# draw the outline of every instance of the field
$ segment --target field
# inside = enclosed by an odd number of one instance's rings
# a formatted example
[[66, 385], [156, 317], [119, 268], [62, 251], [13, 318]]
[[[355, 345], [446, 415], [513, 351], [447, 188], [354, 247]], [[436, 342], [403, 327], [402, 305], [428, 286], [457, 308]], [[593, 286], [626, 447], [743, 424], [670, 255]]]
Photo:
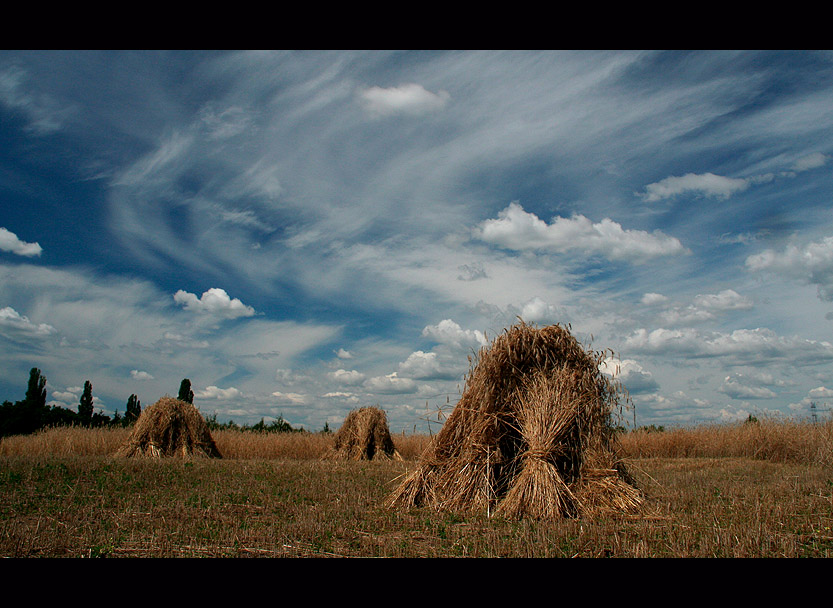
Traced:
[[224, 460], [118, 459], [110, 456], [127, 437], [128, 430], [63, 428], [28, 436], [8, 437], [0, 441], [0, 557], [828, 557], [833, 556], [833, 422], [814, 424], [765, 421], [761, 423], [622, 434], [621, 444], [629, 469], [648, 498], [641, 513], [592, 520], [516, 521], [489, 518], [486, 513], [440, 513], [425, 509], [389, 511], [381, 504], [428, 443], [428, 436], [393, 436], [404, 461], [345, 461], [320, 459], [332, 444], [332, 436], [318, 433], [262, 433], [217, 430], [213, 435]]

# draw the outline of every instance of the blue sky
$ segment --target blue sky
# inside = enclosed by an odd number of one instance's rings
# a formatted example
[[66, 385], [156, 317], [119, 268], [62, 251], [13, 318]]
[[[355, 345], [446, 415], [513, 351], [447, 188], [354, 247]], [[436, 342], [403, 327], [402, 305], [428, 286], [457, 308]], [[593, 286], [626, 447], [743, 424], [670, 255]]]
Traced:
[[609, 367], [632, 393], [637, 425], [726, 422], [762, 415], [806, 416], [833, 403], [833, 53], [812, 51], [328, 52], [1, 51], [0, 68], [0, 399], [21, 399], [31, 366], [47, 375], [49, 402], [76, 409], [85, 380], [91, 380], [97, 411], [122, 413], [131, 392], [147, 407], [190, 377], [200, 411], [242, 424], [282, 417], [312, 430], [339, 425], [349, 410], [369, 404], [385, 408], [393, 431], [426, 431], [426, 419], [457, 402], [470, 355], [520, 317], [535, 324], [566, 323], [587, 347], [616, 353]]

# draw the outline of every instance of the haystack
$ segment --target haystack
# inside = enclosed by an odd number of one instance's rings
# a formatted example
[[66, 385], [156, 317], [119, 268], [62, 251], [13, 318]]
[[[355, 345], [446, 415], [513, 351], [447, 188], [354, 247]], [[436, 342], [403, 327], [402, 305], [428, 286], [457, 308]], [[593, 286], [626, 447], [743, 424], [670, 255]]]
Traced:
[[117, 456], [131, 457], [138, 456], [161, 457], [196, 457], [223, 458], [216, 446], [205, 421], [195, 406], [184, 401], [166, 396], [141, 412], [128, 439], [116, 452]]
[[403, 459], [395, 447], [388, 427], [386, 413], [382, 409], [375, 407], [363, 407], [349, 412], [334, 438], [334, 446], [330, 457], [352, 460], [392, 459], [397, 460]]
[[617, 410], [621, 415], [623, 391], [598, 369], [606, 353], [586, 351], [565, 326], [553, 325], [538, 329], [521, 321], [482, 348], [472, 363], [461, 398], [415, 468], [386, 500], [387, 506], [405, 508], [424, 505], [438, 510], [479, 511], [508, 518], [544, 518], [573, 517], [635, 509], [643, 498], [618, 454], [612, 419]]

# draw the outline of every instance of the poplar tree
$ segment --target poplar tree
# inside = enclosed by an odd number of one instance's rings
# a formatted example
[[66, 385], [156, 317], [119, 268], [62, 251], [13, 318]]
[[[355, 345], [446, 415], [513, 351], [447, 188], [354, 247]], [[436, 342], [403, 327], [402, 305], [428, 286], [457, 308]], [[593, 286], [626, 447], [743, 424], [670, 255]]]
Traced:
[[136, 394], [131, 394], [127, 402], [126, 407], [125, 420], [127, 425], [134, 423], [138, 418], [141, 412], [141, 405]]
[[83, 426], [90, 426], [92, 421], [94, 406], [93, 407], [92, 386], [89, 380], [85, 381], [83, 394], [82, 394], [78, 408], [79, 417]]
[[184, 378], [181, 383], [177, 399], [193, 404], [193, 400], [194, 394], [191, 388], [191, 384], [190, 379]]

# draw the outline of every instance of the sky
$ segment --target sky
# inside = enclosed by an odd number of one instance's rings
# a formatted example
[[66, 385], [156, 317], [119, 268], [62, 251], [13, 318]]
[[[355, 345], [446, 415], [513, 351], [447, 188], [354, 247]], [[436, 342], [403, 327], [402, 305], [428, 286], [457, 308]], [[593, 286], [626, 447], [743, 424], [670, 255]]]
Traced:
[[683, 426], [741, 421], [750, 416], [804, 418], [829, 410], [833, 399], [833, 53], [827, 51], [52, 51], [0, 51], [0, 400], [22, 400], [32, 366], [47, 376], [48, 403], [76, 410], [86, 380], [92, 382], [95, 411], [123, 414], [131, 393], [146, 407], [190, 380], [201, 413], [245, 425], [279, 418], [307, 430], [337, 429], [350, 409], [381, 406], [393, 432], [433, 432], [459, 398], [472, 356], [520, 318], [539, 327], [560, 322], [590, 350], [609, 352], [603, 370], [627, 387], [631, 404], [624, 425]]

